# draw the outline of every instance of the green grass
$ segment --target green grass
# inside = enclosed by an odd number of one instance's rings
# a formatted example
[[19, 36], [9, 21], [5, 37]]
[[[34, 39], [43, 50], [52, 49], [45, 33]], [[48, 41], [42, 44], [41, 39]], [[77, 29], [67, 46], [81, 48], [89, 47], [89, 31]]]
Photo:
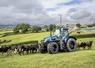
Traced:
[[12, 40], [12, 41], [8, 43], [3, 43], [7, 45], [8, 44], [20, 43], [23, 42], [36, 40], [40, 41], [41, 40], [45, 37], [49, 35], [49, 32], [44, 32], [40, 33], [34, 33], [22, 34], [12, 35], [4, 37], [1, 37], [0, 40]]
[[[95, 37], [89, 37], [85, 38], [80, 38], [79, 37], [78, 42], [83, 41], [87, 41], [92, 40], [94, 42], [93, 45], [92, 49], [90, 50], [83, 50], [83, 49], [73, 52], [66, 52], [55, 54], [47, 54], [49, 53], [43, 54], [38, 53], [36, 54], [32, 54], [21, 56], [16, 54], [16, 55], [7, 56], [6, 54], [2, 55], [0, 55], [0, 68], [95, 68]], [[11, 40], [13, 41], [7, 44], [18, 43], [26, 41], [37, 40], [41, 41], [40, 40], [49, 35], [49, 32], [44, 32], [42, 33], [36, 33], [22, 34], [14, 35], [3, 37], [0, 38], [0, 39], [5, 40], [3, 39]]]
[[2, 30], [1, 32], [0, 30], [0, 34], [8, 33], [9, 32], [14, 32], [12, 31], [8, 31]]
[[17, 55], [11, 56], [0, 56], [0, 68], [7, 68], [5, 67], [10, 68], [95, 68], [95, 50], [93, 49], [91, 50], [82, 50], [74, 52], [68, 52], [66, 53], [62, 52], [64, 53], [52, 54], [42, 54], [38, 53], [36, 54], [32, 54], [21, 56]]
[[[33, 33], [19, 34], [12, 34], [12, 31], [4, 31], [6, 32], [3, 31], [1, 32], [0, 33], [1, 35], [2, 33], [2, 35], [6, 33], [6, 34], [9, 33], [8, 36], [2, 37], [0, 37], [0, 40], [12, 40], [11, 42], [5, 43], [1, 45], [5, 45], [16, 44], [21, 43], [29, 41], [37, 40], [40, 41], [44, 38], [48, 36], [49, 36], [49, 32]], [[89, 38], [93, 37], [91, 38], [95, 37], [95, 33], [85, 33], [78, 35], [79, 34], [74, 34], [75, 37], [79, 39], [83, 38], [87, 38], [91, 37]], [[10, 34], [12, 35], [9, 35]]]

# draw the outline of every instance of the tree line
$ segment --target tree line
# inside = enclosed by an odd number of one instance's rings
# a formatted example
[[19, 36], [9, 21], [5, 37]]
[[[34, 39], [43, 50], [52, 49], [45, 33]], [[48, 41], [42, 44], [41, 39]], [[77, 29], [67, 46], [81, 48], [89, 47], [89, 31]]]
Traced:
[[[20, 23], [22, 24], [17, 24], [15, 28], [13, 29], [14, 33], [23, 33], [32, 32], [32, 33], [45, 32], [49, 31], [52, 32], [56, 30], [54, 29], [61, 27], [59, 26], [54, 25], [56, 24], [45, 25], [41, 26], [37, 25], [32, 25], [25, 23]], [[82, 25], [79, 23], [78, 23], [74, 25], [77, 26], [75, 27], [82, 28]], [[95, 26], [95, 23], [91, 24], [88, 24], [87, 27], [91, 27]], [[69, 25], [65, 26], [68, 27], [69, 27]]]
[[24, 33], [31, 32], [36, 33], [41, 32], [54, 31], [55, 30], [57, 26], [54, 24], [46, 25], [42, 26], [36, 25], [32, 25], [25, 23], [20, 23], [22, 24], [17, 24], [15, 28], [13, 29], [14, 33]]

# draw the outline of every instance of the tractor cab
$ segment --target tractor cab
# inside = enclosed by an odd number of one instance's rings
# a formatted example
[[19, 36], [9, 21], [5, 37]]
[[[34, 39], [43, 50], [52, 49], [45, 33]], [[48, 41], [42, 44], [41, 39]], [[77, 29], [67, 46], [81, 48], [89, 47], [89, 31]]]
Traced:
[[62, 36], [60, 37], [69, 36], [68, 28], [61, 28], [56, 30], [55, 29], [54, 35], [58, 36], [58, 37]]

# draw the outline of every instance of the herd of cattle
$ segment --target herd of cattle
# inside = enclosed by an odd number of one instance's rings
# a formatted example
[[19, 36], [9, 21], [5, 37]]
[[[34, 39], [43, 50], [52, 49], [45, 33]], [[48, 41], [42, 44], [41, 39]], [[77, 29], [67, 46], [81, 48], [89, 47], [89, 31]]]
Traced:
[[25, 43], [21, 44], [23, 43], [17, 44], [7, 45], [3, 46], [5, 45], [1, 46], [0, 47], [0, 52], [1, 54], [8, 53], [6, 54], [15, 53], [15, 54], [18, 53], [19, 55], [26, 54], [33, 53], [38, 51], [39, 47], [38, 44], [39, 46], [38, 41], [32, 41], [31, 43], [29, 42]]
[[[11, 46], [5, 45], [7, 46], [0, 46], [0, 54], [4, 54], [5, 53], [9, 54], [12, 53], [16, 54], [16, 53], [20, 55], [22, 55], [26, 54], [39, 52], [39, 46], [37, 45], [39, 45], [37, 41], [36, 40], [36, 44], [16, 44]], [[83, 42], [77, 43], [78, 47], [78, 49], [82, 48], [85, 49], [87, 47], [89, 50], [92, 46], [93, 41], [92, 43], [92, 41], [86, 41], [88, 42]]]
[[82, 48], [85, 49], [86, 48], [91, 49], [93, 41], [85, 41], [87, 42], [83, 42], [77, 43], [78, 49]]

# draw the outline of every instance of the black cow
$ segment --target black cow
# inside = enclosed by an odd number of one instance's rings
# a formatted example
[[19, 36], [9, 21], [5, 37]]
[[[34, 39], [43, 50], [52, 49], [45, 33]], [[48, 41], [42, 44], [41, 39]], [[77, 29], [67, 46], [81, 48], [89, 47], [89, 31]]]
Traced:
[[30, 51], [32, 51], [32, 53], [37, 52], [39, 48], [39, 46], [37, 45], [30, 45]]
[[91, 49], [93, 42], [94, 41], [88, 41], [90, 42], [86, 42], [86, 47], [87, 45], [88, 49]]
[[77, 44], [78, 46], [78, 48], [83, 48], [84, 50], [87, 46], [88, 49], [91, 49], [93, 41], [92, 43], [92, 41], [88, 41], [86, 42], [82, 42]]
[[23, 45], [17, 45], [15, 48], [15, 52], [16, 50], [19, 55], [24, 54], [23, 46], [24, 47]]
[[8, 51], [12, 50], [11, 49], [11, 46], [0, 46], [0, 51], [3, 55], [3, 53], [7, 53], [8, 55]]
[[23, 52], [26, 52], [26, 54], [37, 52], [38, 48], [38, 45], [26, 44], [22, 44], [17, 46], [17, 50], [20, 55], [25, 53]]
[[11, 48], [12, 52], [16, 54], [17, 52], [18, 45], [12, 45]]

